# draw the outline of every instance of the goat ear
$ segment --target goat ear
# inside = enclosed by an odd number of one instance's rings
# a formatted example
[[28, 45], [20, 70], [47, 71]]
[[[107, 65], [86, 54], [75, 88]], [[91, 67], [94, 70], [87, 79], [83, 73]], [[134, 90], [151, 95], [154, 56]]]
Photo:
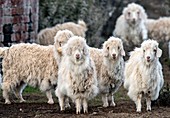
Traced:
[[54, 38], [54, 46], [57, 48], [61, 47], [60, 46], [58, 39], [58, 37], [56, 35]]
[[83, 53], [86, 55], [90, 54], [89, 53], [88, 47], [86, 47], [83, 49]]
[[109, 53], [107, 49], [104, 49], [103, 51], [103, 55], [106, 57], [110, 56], [109, 55]]
[[103, 55], [104, 57], [108, 57], [109, 55], [109, 50], [107, 46], [107, 45], [106, 41], [103, 45]]
[[125, 19], [129, 19], [129, 15], [127, 11], [127, 9], [126, 7], [123, 11], [123, 16], [124, 14]]
[[157, 50], [157, 54], [156, 55], [157, 57], [161, 57], [162, 53], [162, 51], [159, 47]]
[[125, 19], [128, 20], [130, 16], [129, 17], [128, 11], [125, 15]]
[[123, 48], [123, 46], [121, 50], [121, 55], [124, 56], [125, 56], [125, 52]]
[[147, 18], [147, 14], [146, 14], [144, 9], [141, 9], [139, 14], [139, 18], [142, 19], [146, 20]]

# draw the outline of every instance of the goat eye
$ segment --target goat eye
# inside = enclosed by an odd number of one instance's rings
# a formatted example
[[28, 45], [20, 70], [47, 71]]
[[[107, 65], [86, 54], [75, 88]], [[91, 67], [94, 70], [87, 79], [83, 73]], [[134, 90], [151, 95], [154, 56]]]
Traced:
[[145, 52], [145, 50], [142, 51]]
[[129, 11], [128, 13], [129, 17], [131, 13]]
[[109, 47], [107, 47], [107, 50], [109, 50]]
[[152, 50], [156, 53], [157, 50], [156, 49]]
[[138, 10], [137, 14], [139, 15], [140, 13]]
[[119, 45], [118, 48], [119, 49], [120, 49]]

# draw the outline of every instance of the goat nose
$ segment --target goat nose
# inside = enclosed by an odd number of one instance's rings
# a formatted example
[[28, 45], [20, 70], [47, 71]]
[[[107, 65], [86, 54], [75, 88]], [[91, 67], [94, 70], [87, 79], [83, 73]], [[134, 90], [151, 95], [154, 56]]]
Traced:
[[150, 56], [147, 56], [148, 61], [150, 58]]
[[79, 58], [81, 56], [78, 54], [76, 54], [76, 58]]
[[134, 18], [131, 20], [134, 22], [136, 22], [136, 19]]
[[112, 54], [113, 57], [116, 57], [116, 54]]

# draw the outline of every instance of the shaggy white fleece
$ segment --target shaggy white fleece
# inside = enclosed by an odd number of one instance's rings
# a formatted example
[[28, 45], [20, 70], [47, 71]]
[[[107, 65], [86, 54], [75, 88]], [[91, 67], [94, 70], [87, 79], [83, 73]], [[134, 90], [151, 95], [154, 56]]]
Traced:
[[58, 96], [60, 107], [61, 110], [64, 110], [66, 105], [64, 104], [66, 103], [65, 101], [67, 97], [71, 98], [74, 103], [75, 101], [76, 107], [76, 112], [78, 115], [81, 111], [82, 106], [85, 114], [86, 113], [88, 112], [88, 107], [87, 100], [92, 98], [97, 95], [98, 91], [96, 73], [95, 66], [93, 60], [91, 60], [89, 54], [89, 50], [84, 38], [75, 36], [71, 38], [70, 38], [65, 46], [64, 45], [63, 52], [63, 56], [60, 65], [58, 75], [58, 85], [56, 91], [55, 91], [57, 96]]
[[125, 8], [124, 9], [122, 15], [117, 19], [115, 29], [113, 33], [113, 35], [122, 39], [123, 41], [127, 46], [138, 45], [144, 40], [146, 40], [148, 38], [147, 34], [147, 30], [145, 24], [145, 22], [147, 18], [147, 14], [145, 12], [144, 8], [142, 6], [135, 3], [130, 3], [132, 4], [127, 4], [129, 5]]
[[152, 40], [146, 40], [141, 44], [141, 48], [136, 48], [133, 52], [132, 50], [130, 58], [126, 64], [125, 69], [125, 77], [124, 86], [128, 91], [128, 96], [135, 102], [136, 106], [137, 112], [141, 112], [141, 103], [142, 97], [143, 95], [146, 99], [147, 110], [151, 110], [151, 100], [155, 100], [158, 98], [159, 94], [159, 92], [163, 86], [164, 81], [162, 71], [162, 67], [160, 62], [159, 61], [159, 56], [160, 58], [162, 54], [162, 50], [160, 48], [159, 50], [158, 44], [156, 41]]
[[112, 37], [111, 37], [106, 41], [104, 42], [103, 47], [103, 61], [100, 70], [99, 85], [100, 91], [102, 94], [102, 99], [104, 108], [109, 106], [109, 99], [111, 102], [110, 106], [114, 106], [116, 105], [114, 101], [114, 95], [122, 84], [122, 83], [124, 79], [124, 63], [123, 56], [125, 56], [125, 52], [123, 48], [122, 40], [118, 38]]
[[[39, 87], [40, 90], [46, 93], [47, 99], [48, 97], [48, 101], [49, 105], [54, 103], [51, 92], [57, 84], [58, 70], [58, 64], [56, 60], [56, 59], [61, 57], [58, 57], [56, 55], [54, 59], [55, 47], [56, 48], [58, 48], [59, 44], [57, 44], [57, 40], [55, 46], [53, 45], [47, 46], [43, 46], [36, 44], [24, 44], [24, 43], [13, 45], [12, 47], [8, 48], [0, 48], [0, 55], [4, 58], [2, 62], [3, 70], [3, 81], [2, 85], [3, 95], [6, 104], [10, 104], [11, 103], [9, 99], [9, 93], [12, 92], [19, 98], [21, 102], [25, 101], [22, 96], [22, 92], [26, 86], [27, 84], [34, 87]], [[64, 38], [68, 38], [73, 35], [73, 34], [68, 31], [64, 30], [59, 33], [56, 38], [64, 41], [69, 39]]]

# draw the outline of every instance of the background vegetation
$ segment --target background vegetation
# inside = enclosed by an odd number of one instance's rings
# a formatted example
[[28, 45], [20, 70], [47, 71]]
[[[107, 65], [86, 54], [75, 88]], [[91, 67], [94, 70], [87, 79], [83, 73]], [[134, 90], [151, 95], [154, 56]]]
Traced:
[[63, 0], [44, 0], [40, 1], [40, 12], [39, 21], [40, 19], [39, 25], [39, 29], [46, 28], [44, 27], [49, 27], [53, 26], [58, 23], [62, 23], [70, 21], [72, 22], [76, 22], [79, 20], [77, 19], [82, 19], [86, 22], [88, 27], [87, 38], [88, 43], [90, 46], [94, 46], [99, 47], [104, 40], [101, 36], [101, 32], [103, 27], [107, 21], [109, 17], [109, 13], [111, 13], [112, 12], [114, 8], [113, 7], [114, 1], [112, 0]]

